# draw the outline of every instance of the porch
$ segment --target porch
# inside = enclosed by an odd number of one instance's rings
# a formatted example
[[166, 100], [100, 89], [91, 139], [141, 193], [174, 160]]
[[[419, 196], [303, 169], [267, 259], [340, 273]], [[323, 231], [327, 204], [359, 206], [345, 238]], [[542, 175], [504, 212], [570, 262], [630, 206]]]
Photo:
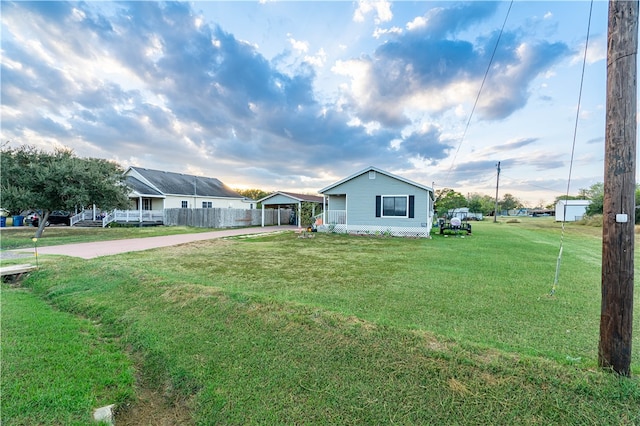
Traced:
[[86, 209], [74, 215], [70, 219], [70, 226], [81, 226], [82, 223], [88, 222], [98, 224], [104, 227], [113, 222], [120, 223], [134, 223], [160, 225], [164, 224], [164, 210], [114, 210], [108, 213], [100, 212], [95, 209]]

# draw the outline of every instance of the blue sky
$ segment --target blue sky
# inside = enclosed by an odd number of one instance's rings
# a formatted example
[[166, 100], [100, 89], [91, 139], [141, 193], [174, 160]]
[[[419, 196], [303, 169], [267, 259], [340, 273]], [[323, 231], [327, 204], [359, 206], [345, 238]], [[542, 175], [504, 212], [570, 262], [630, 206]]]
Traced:
[[[235, 188], [254, 188], [312, 193], [370, 165], [438, 189], [447, 187], [463, 193], [495, 194], [497, 161], [501, 161], [500, 194], [510, 193], [532, 207], [566, 193], [590, 4], [586, 1], [521, 1], [509, 2], [448, 2], [248, 1], [159, 3], [155, 2], [2, 2], [1, 138], [13, 145], [31, 144], [47, 150], [59, 145], [71, 148], [80, 156], [113, 159], [125, 167], [129, 165], [215, 177]], [[603, 181], [605, 118], [607, 1], [594, 2], [570, 193]], [[487, 77], [472, 115], [472, 111], [486, 72]], [[505, 18], [505, 30], [497, 42]]]

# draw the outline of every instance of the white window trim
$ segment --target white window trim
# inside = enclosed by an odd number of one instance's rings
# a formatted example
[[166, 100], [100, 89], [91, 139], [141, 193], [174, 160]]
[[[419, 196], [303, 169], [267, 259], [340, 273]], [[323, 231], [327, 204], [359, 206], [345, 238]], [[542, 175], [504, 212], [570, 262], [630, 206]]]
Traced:
[[[407, 194], [400, 194], [398, 195], [381, 195], [381, 210], [380, 215], [381, 213], [381, 218], [393, 219], [402, 218], [409, 218], [409, 195]], [[393, 215], [391, 216], [385, 216], [384, 213], [384, 198], [395, 198], [398, 197], [404, 197], [406, 201], [405, 214], [404, 216]]]

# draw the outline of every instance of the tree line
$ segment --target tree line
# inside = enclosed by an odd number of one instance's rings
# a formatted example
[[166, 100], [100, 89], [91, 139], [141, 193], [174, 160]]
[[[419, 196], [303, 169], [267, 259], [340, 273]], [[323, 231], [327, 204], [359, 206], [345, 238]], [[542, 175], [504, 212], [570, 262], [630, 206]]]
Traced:
[[[469, 208], [469, 211], [475, 213], [481, 213], [486, 216], [493, 215], [495, 210], [496, 204], [495, 197], [476, 193], [469, 194], [466, 198], [463, 194], [450, 188], [436, 190], [435, 210], [441, 215], [445, 214], [450, 210], [458, 208]], [[554, 210], [556, 204], [561, 200], [590, 200], [591, 202], [586, 211], [586, 216], [591, 216], [598, 215], [603, 213], [604, 196], [604, 183], [600, 182], [592, 185], [588, 188], [580, 189], [577, 195], [564, 195], [556, 197], [553, 203], [538, 208], [543, 209]], [[507, 211], [526, 207], [518, 198], [511, 194], [505, 193], [502, 198], [498, 200], [498, 211]], [[640, 186], [636, 184], [635, 198], [636, 202], [636, 206], [640, 206]], [[635, 223], [640, 223], [640, 213], [636, 208]]]

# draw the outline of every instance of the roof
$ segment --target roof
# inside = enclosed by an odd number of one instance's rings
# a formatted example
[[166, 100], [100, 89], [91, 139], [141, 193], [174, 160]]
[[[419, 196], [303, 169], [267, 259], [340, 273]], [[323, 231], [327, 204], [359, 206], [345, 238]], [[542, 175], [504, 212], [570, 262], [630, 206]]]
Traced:
[[409, 184], [425, 190], [429, 192], [433, 192], [433, 188], [425, 186], [407, 179], [390, 173], [380, 169], [373, 166], [370, 166], [343, 179], [333, 184], [318, 191], [319, 193], [323, 193], [361, 175], [370, 171], [374, 171], [376, 172]]
[[557, 204], [564, 204], [568, 206], [587, 206], [591, 204], [591, 200], [562, 200], [562, 199], [557, 202]]
[[164, 197], [162, 193], [134, 177], [129, 175], [125, 179], [126, 185], [135, 193], [141, 195], [159, 197]]
[[323, 197], [314, 195], [295, 193], [289, 192], [277, 191], [257, 201], [258, 202], [264, 204], [264, 201], [275, 197], [279, 195], [292, 199], [292, 201], [297, 202], [306, 202], [323, 203]]
[[[143, 184], [139, 189], [156, 191], [160, 194], [169, 195], [187, 195], [203, 197], [216, 197], [237, 198], [241, 199], [246, 198], [224, 185], [219, 179], [179, 173], [155, 170], [137, 167], [130, 167], [127, 171], [127, 184], [132, 177], [134, 179], [130, 181], [135, 185]], [[131, 169], [139, 174], [144, 180], [144, 182], [128, 174]], [[154, 192], [143, 192], [146, 194], [151, 194]]]

